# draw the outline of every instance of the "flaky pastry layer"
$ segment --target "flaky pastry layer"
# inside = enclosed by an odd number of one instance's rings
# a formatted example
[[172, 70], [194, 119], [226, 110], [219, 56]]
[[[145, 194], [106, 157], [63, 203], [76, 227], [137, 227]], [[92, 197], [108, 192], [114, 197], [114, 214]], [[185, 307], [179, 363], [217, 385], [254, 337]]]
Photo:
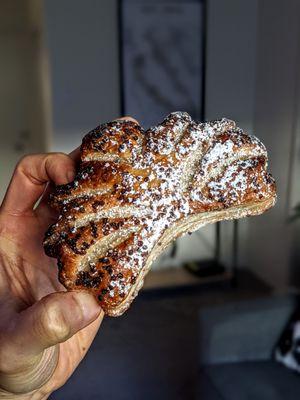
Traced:
[[58, 258], [59, 278], [67, 289], [85, 289], [94, 293], [106, 314], [114, 316], [121, 315], [129, 306], [141, 287], [154, 259], [175, 239], [187, 232], [196, 230], [209, 223], [260, 214], [274, 205], [276, 198], [275, 181], [267, 171], [267, 153], [263, 144], [255, 137], [244, 133], [233, 121], [225, 119], [203, 123], [194, 122], [187, 113], [177, 112], [171, 114], [159, 125], [145, 131], [136, 123], [129, 121], [116, 121], [99, 126], [84, 137], [81, 148], [81, 160], [75, 180], [70, 184], [57, 187], [51, 199], [51, 205], [60, 212], [59, 220], [49, 228], [45, 236], [44, 247], [47, 255]]

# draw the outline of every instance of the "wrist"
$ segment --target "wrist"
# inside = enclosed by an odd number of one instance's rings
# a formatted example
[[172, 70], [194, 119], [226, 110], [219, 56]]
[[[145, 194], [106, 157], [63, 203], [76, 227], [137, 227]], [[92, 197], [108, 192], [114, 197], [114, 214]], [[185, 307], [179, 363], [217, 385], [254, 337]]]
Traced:
[[59, 346], [53, 346], [44, 351], [39, 359], [34, 361], [28, 369], [12, 373], [6, 374], [0, 372], [0, 400], [42, 400], [47, 399], [50, 393], [46, 393], [41, 388], [49, 381], [55, 370], [57, 365], [59, 353]]

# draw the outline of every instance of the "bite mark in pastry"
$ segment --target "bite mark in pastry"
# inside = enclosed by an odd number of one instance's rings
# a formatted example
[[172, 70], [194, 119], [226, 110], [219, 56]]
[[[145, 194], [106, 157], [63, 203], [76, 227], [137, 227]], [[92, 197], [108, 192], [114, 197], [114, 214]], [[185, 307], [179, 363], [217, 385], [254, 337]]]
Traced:
[[274, 205], [276, 198], [275, 181], [267, 171], [267, 153], [263, 144], [255, 137], [244, 133], [233, 121], [226, 119], [203, 123], [194, 122], [186, 112], [176, 112], [169, 115], [161, 124], [146, 131], [132, 121], [115, 121], [99, 126], [84, 137], [81, 148], [81, 160], [75, 180], [70, 184], [58, 186], [51, 199], [52, 206], [60, 212], [59, 220], [47, 230], [44, 242], [45, 254], [58, 258], [59, 279], [67, 289], [83, 289], [92, 291], [98, 299], [105, 313], [112, 316], [121, 315], [129, 306], [143, 284], [144, 278], [154, 260], [173, 240], [187, 232], [194, 231], [209, 223], [260, 214]]

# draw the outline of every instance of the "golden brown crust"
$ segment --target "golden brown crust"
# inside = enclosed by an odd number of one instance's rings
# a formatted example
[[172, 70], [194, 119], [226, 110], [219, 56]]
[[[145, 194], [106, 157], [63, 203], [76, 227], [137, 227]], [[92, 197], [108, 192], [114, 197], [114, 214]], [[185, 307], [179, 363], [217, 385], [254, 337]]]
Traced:
[[274, 204], [276, 196], [274, 179], [267, 173], [267, 155], [265, 147], [258, 139], [243, 132], [232, 121], [225, 119], [199, 124], [191, 120], [189, 114], [179, 112], [171, 114], [159, 125], [144, 132], [139, 125], [131, 121], [117, 121], [99, 126], [84, 137], [81, 148], [81, 161], [75, 180], [70, 184], [57, 187], [51, 199], [51, 205], [61, 213], [58, 221], [48, 229], [44, 242], [46, 254], [58, 258], [59, 280], [69, 289], [88, 289], [96, 295], [104, 311], [110, 315], [119, 315], [126, 310], [142, 285], [143, 279], [153, 260], [173, 239], [189, 230], [194, 230], [207, 223], [261, 213]]

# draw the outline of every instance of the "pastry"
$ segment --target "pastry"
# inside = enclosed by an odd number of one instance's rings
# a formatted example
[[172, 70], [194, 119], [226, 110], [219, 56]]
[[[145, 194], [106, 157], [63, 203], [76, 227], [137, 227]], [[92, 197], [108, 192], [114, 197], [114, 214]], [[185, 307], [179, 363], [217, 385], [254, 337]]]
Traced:
[[260, 214], [274, 205], [276, 198], [274, 178], [267, 172], [267, 153], [265, 147], [256, 137], [246, 134], [232, 121], [224, 118], [216, 121], [201, 123], [194, 122], [186, 112], [176, 112], [171, 114], [159, 125], [144, 131], [138, 124], [128, 120], [119, 120], [100, 125], [84, 137], [81, 146], [81, 160], [75, 179], [72, 183], [56, 187], [51, 197], [51, 204], [60, 214], [58, 221], [49, 228], [44, 238], [44, 248], [47, 255], [57, 258], [60, 282], [69, 290], [77, 289], [88, 290], [94, 293], [105, 313], [112, 316], [119, 316], [128, 308], [140, 289], [153, 261], [173, 240], [187, 232], [194, 231], [209, 223]]

